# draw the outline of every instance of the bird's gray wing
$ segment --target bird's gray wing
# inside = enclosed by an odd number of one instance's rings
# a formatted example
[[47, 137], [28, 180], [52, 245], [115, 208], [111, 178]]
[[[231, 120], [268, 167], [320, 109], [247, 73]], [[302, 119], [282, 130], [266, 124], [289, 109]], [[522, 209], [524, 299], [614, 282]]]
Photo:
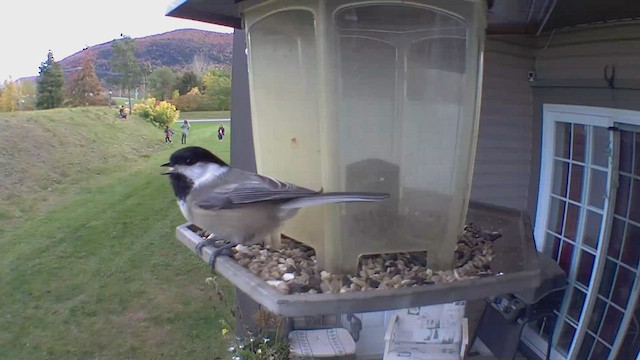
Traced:
[[238, 205], [264, 202], [288, 200], [308, 196], [318, 195], [320, 192], [312, 190], [265, 176], [253, 174], [249, 177], [243, 177], [244, 181], [238, 182], [230, 181], [229, 184], [211, 189], [202, 197], [201, 195], [197, 205], [204, 209], [218, 208], [219, 209], [232, 208]]

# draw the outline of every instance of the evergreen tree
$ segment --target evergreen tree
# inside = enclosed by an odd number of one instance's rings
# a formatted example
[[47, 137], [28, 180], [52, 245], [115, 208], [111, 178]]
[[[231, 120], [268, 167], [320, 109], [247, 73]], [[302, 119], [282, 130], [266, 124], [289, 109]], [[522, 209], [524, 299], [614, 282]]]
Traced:
[[64, 99], [63, 92], [64, 80], [61, 66], [54, 60], [53, 53], [49, 50], [47, 57], [47, 61], [42, 63], [39, 69], [40, 69], [37, 87], [36, 109], [48, 109], [60, 107], [62, 104]]
[[99, 105], [104, 103], [104, 100], [101, 95], [102, 89], [98, 78], [95, 71], [95, 58], [89, 50], [85, 50], [84, 58], [82, 60], [81, 69], [73, 75], [68, 88], [68, 97], [72, 106], [82, 106]]
[[186, 70], [183, 74], [177, 81], [177, 89], [180, 95], [184, 95], [190, 92], [194, 88], [199, 87], [201, 82], [196, 73], [190, 70]]
[[141, 84], [144, 74], [144, 68], [135, 56], [136, 46], [134, 40], [127, 36], [123, 36], [121, 40], [112, 42], [112, 48], [113, 52], [110, 60], [111, 70], [119, 75], [111, 79], [111, 82], [127, 92], [130, 110], [132, 109], [131, 94], [131, 90]]

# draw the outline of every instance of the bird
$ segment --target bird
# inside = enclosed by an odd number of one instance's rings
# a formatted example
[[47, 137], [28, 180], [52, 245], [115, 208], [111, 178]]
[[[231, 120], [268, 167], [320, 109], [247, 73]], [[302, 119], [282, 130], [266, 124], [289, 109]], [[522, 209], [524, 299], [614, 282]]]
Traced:
[[[250, 245], [260, 243], [275, 232], [284, 222], [294, 217], [300, 208], [332, 203], [353, 202], [377, 202], [388, 198], [390, 194], [367, 192], [332, 192], [316, 191], [267, 176], [234, 168], [205, 148], [194, 146], [188, 146], [173, 152], [168, 162], [160, 165], [169, 169], [162, 175], [168, 175], [178, 205], [184, 218], [189, 222], [212, 234], [196, 245], [196, 252], [202, 256], [202, 249], [207, 246], [213, 248], [209, 263], [213, 272], [217, 257], [221, 255], [232, 256], [231, 249], [239, 244]], [[222, 241], [226, 244], [218, 247], [214, 245]]]

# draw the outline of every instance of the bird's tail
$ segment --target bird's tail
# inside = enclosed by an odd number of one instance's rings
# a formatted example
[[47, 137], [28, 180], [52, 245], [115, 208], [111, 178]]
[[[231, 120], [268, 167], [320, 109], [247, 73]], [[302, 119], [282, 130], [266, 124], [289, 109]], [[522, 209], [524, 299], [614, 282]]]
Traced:
[[381, 201], [389, 197], [389, 194], [383, 193], [351, 192], [331, 192], [329, 193], [319, 193], [315, 195], [293, 199], [281, 205], [281, 209], [295, 209], [332, 203], [349, 202], [374, 202]]

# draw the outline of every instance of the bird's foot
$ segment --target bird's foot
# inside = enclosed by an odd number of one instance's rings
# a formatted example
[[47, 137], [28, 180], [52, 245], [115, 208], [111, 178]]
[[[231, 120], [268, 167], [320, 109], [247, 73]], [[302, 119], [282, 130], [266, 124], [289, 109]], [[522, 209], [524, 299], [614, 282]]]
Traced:
[[219, 247], [215, 247], [212, 249], [211, 254], [209, 261], [209, 265], [212, 271], [216, 270], [215, 269], [215, 264], [218, 256], [224, 256], [233, 257], [233, 253], [231, 249], [235, 247], [237, 245], [233, 243], [228, 243]]
[[196, 253], [200, 256], [202, 256], [202, 251], [204, 247], [209, 246], [215, 247], [216, 243], [221, 241], [225, 241], [223, 239], [213, 234], [210, 234], [206, 239], [199, 242], [195, 247]]

